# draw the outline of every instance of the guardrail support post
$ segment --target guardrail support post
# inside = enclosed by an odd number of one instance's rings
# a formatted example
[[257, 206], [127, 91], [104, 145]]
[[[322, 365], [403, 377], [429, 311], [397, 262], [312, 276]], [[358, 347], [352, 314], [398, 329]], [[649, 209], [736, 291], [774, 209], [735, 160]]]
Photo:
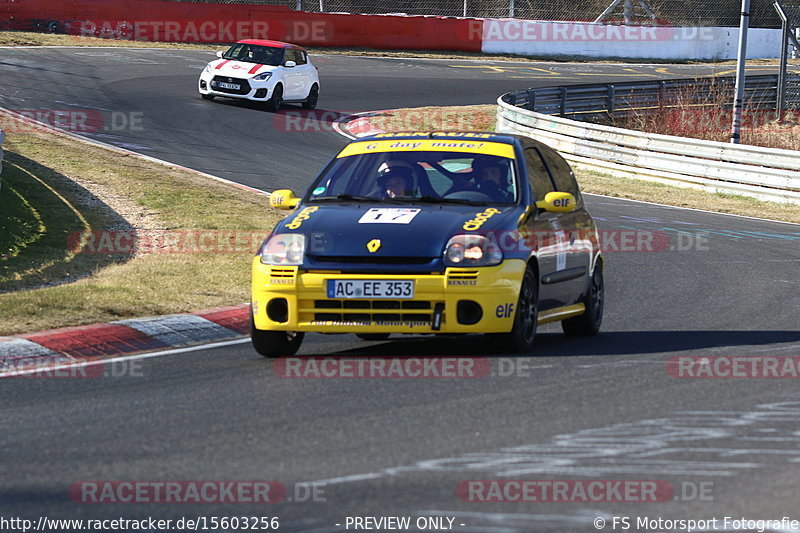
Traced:
[[536, 91], [534, 90], [530, 90], [530, 88], [527, 92], [528, 105], [528, 109], [535, 112], [536, 110]]
[[746, 55], [747, 45], [747, 34], [749, 26], [749, 20], [750, 0], [742, 0], [742, 5], [737, 61], [737, 72], [735, 86], [735, 96], [733, 112], [733, 118], [731, 130], [730, 142], [737, 144], [740, 142], [740, 133], [743, 107], [745, 78]]
[[607, 108], [609, 116], [613, 118], [615, 110], [615, 88], [613, 84], [608, 84], [607, 104]]
[[565, 112], [567, 96], [567, 88], [565, 87], [560, 87], [561, 91], [560, 110], [559, 116], [564, 117], [565, 117]]

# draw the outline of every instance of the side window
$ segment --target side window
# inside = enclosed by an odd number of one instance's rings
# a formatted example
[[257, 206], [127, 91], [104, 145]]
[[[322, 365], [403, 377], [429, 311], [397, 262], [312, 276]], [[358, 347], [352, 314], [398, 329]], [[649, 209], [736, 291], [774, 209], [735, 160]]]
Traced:
[[527, 148], [524, 150], [525, 162], [529, 181], [532, 187], [536, 201], [543, 200], [546, 194], [556, 190], [546, 166], [545, 165], [539, 152], [536, 148]]
[[573, 172], [569, 164], [561, 155], [554, 151], [544, 150], [543, 155], [544, 159], [553, 177], [558, 191], [568, 192], [574, 196], [578, 207], [582, 205], [581, 197], [579, 188]]
[[307, 64], [307, 59], [306, 52], [299, 50], [294, 50], [295, 54], [295, 58], [294, 60], [296, 61], [297, 65], [303, 65]]
[[284, 52], [283, 64], [285, 65], [287, 61], [294, 61], [296, 62], [295, 50], [291, 49], [286, 49]]

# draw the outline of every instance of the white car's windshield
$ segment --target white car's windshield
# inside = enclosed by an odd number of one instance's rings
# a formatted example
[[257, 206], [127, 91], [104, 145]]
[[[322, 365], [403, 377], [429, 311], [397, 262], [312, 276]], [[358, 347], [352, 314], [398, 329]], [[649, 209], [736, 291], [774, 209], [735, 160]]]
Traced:
[[233, 45], [230, 49], [223, 54], [223, 59], [274, 66], [280, 65], [284, 54], [284, 49], [250, 44], [238, 43]]
[[356, 155], [339, 158], [320, 176], [311, 189], [308, 202], [366, 200], [397, 202], [417, 201], [452, 203], [507, 204], [517, 202], [517, 186], [511, 160], [500, 156], [467, 153], [430, 151], [390, 152]]

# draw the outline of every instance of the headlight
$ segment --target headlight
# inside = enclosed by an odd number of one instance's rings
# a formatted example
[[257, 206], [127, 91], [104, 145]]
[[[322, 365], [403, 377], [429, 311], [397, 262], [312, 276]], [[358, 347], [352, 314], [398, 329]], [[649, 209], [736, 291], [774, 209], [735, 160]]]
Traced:
[[449, 240], [445, 249], [444, 260], [446, 266], [459, 266], [463, 267], [484, 266], [491, 266], [499, 264], [503, 261], [503, 254], [497, 244], [484, 236], [478, 235], [456, 235]]
[[265, 81], [269, 79], [271, 77], [272, 73], [271, 72], [267, 72], [258, 75], [253, 78], [253, 80], [260, 81]]
[[293, 233], [275, 235], [267, 239], [262, 245], [258, 253], [262, 264], [271, 265], [302, 265], [306, 243], [305, 235]]

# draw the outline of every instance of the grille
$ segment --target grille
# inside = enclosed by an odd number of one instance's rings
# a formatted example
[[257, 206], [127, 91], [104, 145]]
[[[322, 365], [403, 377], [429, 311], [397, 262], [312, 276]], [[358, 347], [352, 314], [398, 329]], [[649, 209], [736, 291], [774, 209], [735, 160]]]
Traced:
[[297, 271], [297, 267], [278, 267], [272, 266], [270, 269], [270, 278], [295, 278]]
[[428, 301], [393, 300], [316, 300], [308, 303], [313, 305], [314, 320], [318, 321], [335, 322], [420, 322], [431, 323], [434, 302]]
[[362, 264], [373, 264], [377, 263], [395, 265], [422, 265], [431, 263], [436, 258], [432, 257], [386, 257], [364, 256], [320, 256], [311, 256], [314, 260], [320, 263], [339, 263]]
[[[244, 79], [221, 76], [214, 76], [212, 83], [212, 89], [218, 92], [241, 95], [245, 95], [249, 93], [251, 89], [248, 80]], [[217, 86], [217, 82], [221, 82], [238, 84], [242, 87], [238, 90], [223, 88]]]

